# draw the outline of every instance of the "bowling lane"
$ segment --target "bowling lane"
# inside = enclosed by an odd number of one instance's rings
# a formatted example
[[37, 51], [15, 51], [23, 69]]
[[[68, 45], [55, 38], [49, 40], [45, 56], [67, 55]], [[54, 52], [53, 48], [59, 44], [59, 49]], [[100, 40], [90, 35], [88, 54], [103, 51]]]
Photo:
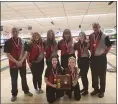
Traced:
[[[112, 46], [112, 47], [110, 51], [107, 56], [108, 63], [107, 66], [108, 71], [113, 71], [113, 72], [117, 70], [116, 65], [116, 45]], [[109, 66], [110, 66], [110, 67], [109, 68]], [[111, 67], [112, 67], [112, 68], [111, 69]]]

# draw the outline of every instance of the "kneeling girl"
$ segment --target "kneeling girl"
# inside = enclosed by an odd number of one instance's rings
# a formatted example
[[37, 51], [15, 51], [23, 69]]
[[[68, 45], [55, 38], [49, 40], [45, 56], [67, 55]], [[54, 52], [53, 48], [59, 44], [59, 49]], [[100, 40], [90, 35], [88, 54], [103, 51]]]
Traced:
[[72, 85], [71, 90], [67, 90], [66, 93], [70, 99], [72, 96], [72, 91], [74, 91], [74, 96], [75, 100], [80, 100], [81, 99], [80, 90], [79, 81], [78, 83], [79, 76], [79, 72], [80, 72], [78, 68], [76, 66], [76, 59], [74, 57], [70, 57], [68, 61], [68, 68], [65, 73], [67, 75], [71, 75], [72, 83]]
[[63, 74], [63, 70], [60, 65], [58, 60], [57, 56], [53, 56], [51, 60], [52, 64], [51, 65], [47, 67], [45, 74], [46, 89], [46, 93], [47, 101], [50, 103], [52, 103], [64, 95], [63, 90], [57, 89], [56, 88], [56, 75], [62, 75]]

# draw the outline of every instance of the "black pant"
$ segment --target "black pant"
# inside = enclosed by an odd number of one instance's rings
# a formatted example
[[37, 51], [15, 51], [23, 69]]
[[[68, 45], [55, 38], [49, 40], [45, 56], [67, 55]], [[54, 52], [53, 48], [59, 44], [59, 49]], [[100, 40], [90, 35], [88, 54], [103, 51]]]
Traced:
[[74, 96], [75, 100], [80, 100], [81, 99], [80, 88], [79, 83], [78, 83], [73, 87], [72, 86], [71, 90], [66, 90], [66, 94], [70, 97], [72, 96], [72, 91], [74, 91]]
[[76, 54], [66, 54], [62, 56], [61, 57], [61, 65], [64, 69], [67, 68], [68, 68], [68, 59], [72, 56], [76, 58], [75, 55]]
[[17, 69], [19, 68], [11, 68], [10, 71], [11, 80], [12, 86], [12, 90], [11, 91], [13, 96], [17, 96], [18, 92], [17, 83], [18, 75], [18, 71], [20, 71], [21, 81], [22, 86], [22, 90], [23, 90], [25, 94], [29, 92], [29, 89], [27, 84], [26, 75], [26, 68], [22, 68], [24, 67]]
[[32, 63], [31, 70], [33, 77], [33, 84], [35, 89], [37, 89], [37, 85], [40, 90], [42, 83], [42, 75], [44, 68], [44, 60], [40, 61], [42, 62], [36, 63]]
[[49, 66], [51, 65], [51, 60], [50, 59], [46, 59], [46, 65]]
[[[92, 56], [91, 59], [91, 64], [90, 64], [92, 75], [92, 86], [95, 90], [99, 90], [101, 93], [104, 92], [105, 92], [106, 80], [106, 75], [107, 61], [106, 55], [103, 55], [99, 56]], [[99, 87], [99, 81], [98, 81], [100, 78], [100, 90]]]
[[46, 94], [47, 100], [49, 103], [53, 103], [56, 99], [64, 96], [64, 91], [59, 89], [54, 88], [50, 86], [46, 86]]
[[80, 57], [82, 58], [78, 58], [78, 66], [80, 69], [80, 74], [83, 86], [84, 91], [85, 90], [88, 90], [88, 80], [87, 76], [89, 67], [89, 58], [87, 57]]

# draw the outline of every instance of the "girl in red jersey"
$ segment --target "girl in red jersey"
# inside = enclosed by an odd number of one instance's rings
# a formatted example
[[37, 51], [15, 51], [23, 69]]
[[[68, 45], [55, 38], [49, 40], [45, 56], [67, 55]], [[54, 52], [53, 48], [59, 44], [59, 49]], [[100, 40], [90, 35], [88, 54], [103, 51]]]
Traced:
[[30, 66], [33, 77], [33, 84], [36, 91], [36, 93], [43, 93], [43, 90], [41, 89], [42, 81], [42, 75], [44, 68], [44, 48], [41, 36], [40, 35], [38, 32], [35, 32], [32, 34], [32, 38], [30, 43], [29, 44], [29, 53], [27, 59], [29, 66]]
[[54, 102], [58, 99], [64, 95], [63, 90], [57, 89], [56, 88], [56, 75], [59, 75], [64, 74], [63, 71], [63, 70], [59, 63], [57, 55], [55, 56], [56, 55], [52, 56], [51, 61], [51, 65], [48, 66], [46, 70], [45, 75], [46, 89], [46, 94], [47, 100], [49, 103], [53, 103]]
[[86, 41], [86, 34], [84, 32], [80, 32], [79, 35], [79, 41], [75, 44], [74, 48], [75, 46], [75, 50], [77, 50], [78, 54], [78, 59], [77, 63], [78, 61], [78, 66], [80, 69], [80, 73], [82, 81], [83, 87], [82, 91], [81, 89], [82, 95], [87, 95], [88, 93], [88, 80], [87, 75], [89, 67], [89, 50], [88, 52], [89, 48], [88, 50], [89, 46], [89, 45]]
[[47, 35], [47, 39], [44, 43], [46, 55], [45, 58], [46, 56], [46, 62], [47, 66], [50, 65], [51, 65], [51, 61], [50, 60], [53, 55], [57, 55], [57, 43], [55, 39], [55, 34], [53, 30], [48, 30]]
[[61, 65], [64, 69], [68, 68], [68, 58], [72, 56], [76, 57], [75, 56], [74, 46], [74, 42], [71, 35], [71, 31], [69, 29], [65, 29], [63, 33], [63, 39], [59, 41], [58, 46], [58, 50], [61, 50]]
[[65, 74], [68, 75], [70, 75], [71, 76], [72, 86], [71, 90], [66, 90], [66, 93], [71, 100], [73, 90], [74, 92], [74, 96], [75, 100], [80, 100], [81, 99], [80, 90], [79, 81], [78, 83], [79, 76], [79, 72], [80, 74], [79, 68], [76, 67], [76, 60], [73, 56], [69, 58], [68, 61], [68, 69], [65, 70]]

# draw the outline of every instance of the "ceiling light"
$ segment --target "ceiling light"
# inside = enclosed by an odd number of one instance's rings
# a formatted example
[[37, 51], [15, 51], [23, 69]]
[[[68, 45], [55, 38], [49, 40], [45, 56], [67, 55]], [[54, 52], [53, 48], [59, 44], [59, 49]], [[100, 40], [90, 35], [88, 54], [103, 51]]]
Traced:
[[32, 26], [28, 26], [28, 30], [32, 30]]
[[42, 21], [51, 20], [48, 18], [36, 18], [33, 20]]
[[22, 31], [22, 28], [20, 28], [19, 31]]
[[64, 19], [66, 17], [52, 17], [52, 19]]
[[54, 23], [55, 22], [51, 21], [51, 24], [54, 25]]
[[79, 28], [81, 28], [81, 25], [79, 25]]

